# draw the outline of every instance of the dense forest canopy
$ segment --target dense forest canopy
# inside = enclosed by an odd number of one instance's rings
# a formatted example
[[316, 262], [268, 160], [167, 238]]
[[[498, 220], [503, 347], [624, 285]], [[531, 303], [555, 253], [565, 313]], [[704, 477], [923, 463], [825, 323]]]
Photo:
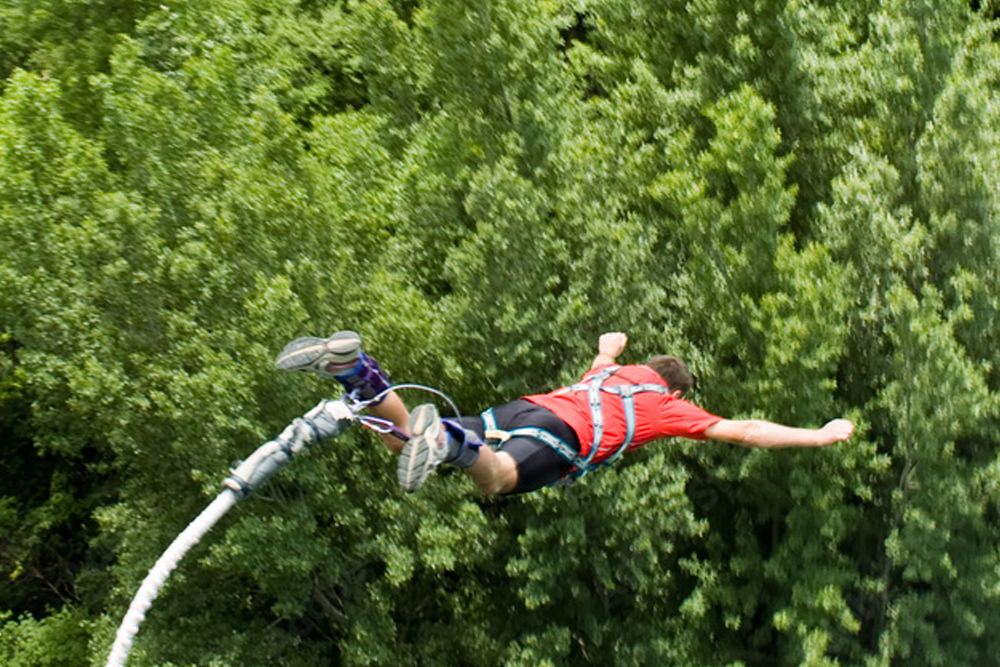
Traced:
[[13, 667], [103, 665], [128, 602], [156, 557], [218, 491], [230, 465], [338, 387], [273, 371], [273, 357], [292, 337], [355, 328], [394, 379], [437, 386], [468, 412], [574, 380], [586, 369], [602, 330], [629, 332], [628, 363], [665, 351], [686, 358], [697, 379], [693, 400], [715, 414], [813, 426], [843, 415], [859, 425], [851, 442], [820, 450], [761, 451], [682, 440], [656, 443], [574, 486], [515, 498], [484, 498], [464, 476], [444, 473], [410, 496], [397, 489], [390, 454], [361, 428], [313, 450], [234, 511], [183, 561], [142, 626], [130, 666], [458, 666], [1000, 666], [1000, 326], [1000, 5], [991, 0], [200, 0], [1, 0], [0, 22], [0, 663]]

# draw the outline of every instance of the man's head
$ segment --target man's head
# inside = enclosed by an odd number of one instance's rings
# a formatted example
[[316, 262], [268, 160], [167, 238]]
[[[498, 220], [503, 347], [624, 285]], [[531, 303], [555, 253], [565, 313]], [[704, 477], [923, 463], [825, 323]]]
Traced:
[[675, 356], [660, 355], [651, 358], [646, 365], [653, 369], [664, 381], [671, 391], [679, 391], [681, 397], [685, 396], [693, 385], [693, 379], [685, 363]]

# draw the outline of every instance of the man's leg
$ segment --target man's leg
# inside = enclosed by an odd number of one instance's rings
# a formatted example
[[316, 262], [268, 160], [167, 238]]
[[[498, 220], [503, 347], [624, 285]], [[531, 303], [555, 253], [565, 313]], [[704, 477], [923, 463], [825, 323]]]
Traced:
[[508, 454], [504, 452], [496, 452], [488, 447], [482, 447], [478, 459], [468, 470], [477, 487], [484, 493], [494, 495], [511, 493], [516, 487], [518, 480], [518, 471], [514, 459]]
[[495, 452], [483, 443], [479, 435], [457, 420], [440, 418], [436, 407], [430, 403], [416, 407], [411, 415], [407, 430], [413, 435], [401, 451], [398, 463], [398, 480], [401, 487], [408, 491], [416, 491], [436, 468], [443, 463], [467, 470], [480, 490], [488, 494], [502, 494], [511, 492], [517, 487], [518, 471], [516, 460], [506, 452]]
[[[390, 421], [398, 428], [404, 432], [408, 433], [409, 412], [405, 404], [395, 391], [389, 391], [381, 402], [375, 405], [369, 406], [368, 411], [372, 416]], [[404, 446], [405, 442], [390, 434], [380, 434], [384, 444], [393, 454], [400, 454]]]

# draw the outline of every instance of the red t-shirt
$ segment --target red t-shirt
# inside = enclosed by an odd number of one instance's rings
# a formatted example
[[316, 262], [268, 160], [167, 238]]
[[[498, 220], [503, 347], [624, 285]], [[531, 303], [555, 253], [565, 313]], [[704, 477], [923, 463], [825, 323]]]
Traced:
[[[634, 394], [636, 417], [635, 435], [628, 449], [633, 449], [658, 439], [670, 437], [682, 437], [701, 440], [706, 439], [705, 430], [722, 419], [709, 413], [687, 401], [653, 391], [646, 391]], [[587, 391], [568, 391], [565, 387], [551, 393], [527, 396], [523, 399], [548, 409], [568, 424], [578, 436], [582, 456], [588, 456], [593, 443], [594, 431]], [[592, 463], [599, 462], [609, 457], [624, 443], [627, 433], [625, 413], [621, 397], [607, 392], [601, 392], [601, 406], [604, 419], [604, 430], [599, 450]], [[631, 366], [624, 366], [605, 380], [604, 386], [645, 384], [665, 384], [661, 377], [648, 366]], [[591, 370], [583, 376], [581, 382], [585, 382], [606, 367], [602, 366]]]

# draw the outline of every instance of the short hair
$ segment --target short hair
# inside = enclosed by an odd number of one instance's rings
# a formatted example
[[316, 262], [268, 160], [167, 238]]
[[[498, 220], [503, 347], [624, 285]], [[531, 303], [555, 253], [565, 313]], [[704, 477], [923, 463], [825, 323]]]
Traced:
[[653, 369], [663, 380], [671, 391], [679, 391], [682, 397], [686, 395], [693, 385], [693, 378], [686, 364], [676, 356], [660, 355], [651, 358], [646, 365]]

